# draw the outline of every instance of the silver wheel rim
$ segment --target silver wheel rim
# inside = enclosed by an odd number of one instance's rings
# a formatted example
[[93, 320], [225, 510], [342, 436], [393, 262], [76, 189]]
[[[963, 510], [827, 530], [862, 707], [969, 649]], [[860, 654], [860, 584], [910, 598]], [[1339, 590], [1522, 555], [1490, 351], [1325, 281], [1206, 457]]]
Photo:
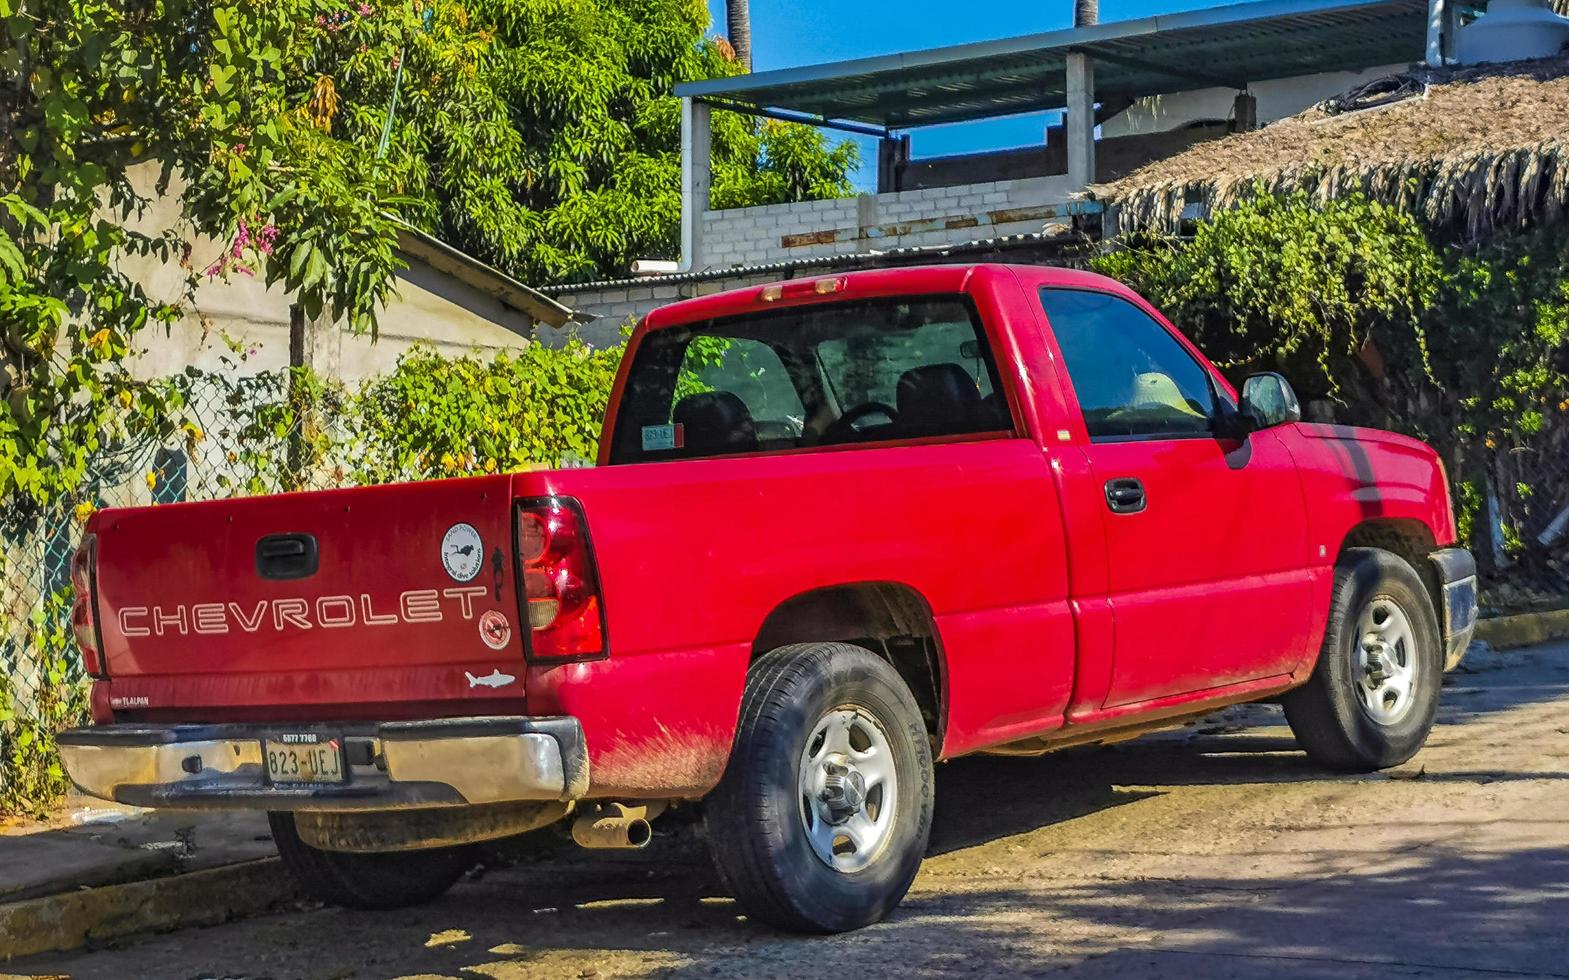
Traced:
[[1394, 599], [1380, 595], [1373, 598], [1362, 611], [1357, 623], [1358, 639], [1353, 652], [1353, 682], [1359, 702], [1370, 719], [1383, 726], [1398, 724], [1412, 710], [1419, 667], [1415, 638], [1408, 616]]
[[897, 777], [890, 743], [880, 723], [860, 708], [843, 705], [825, 714], [815, 725], [805, 745], [799, 765], [799, 812], [808, 842], [818, 858], [835, 871], [850, 873], [866, 868], [886, 848], [897, 813]]

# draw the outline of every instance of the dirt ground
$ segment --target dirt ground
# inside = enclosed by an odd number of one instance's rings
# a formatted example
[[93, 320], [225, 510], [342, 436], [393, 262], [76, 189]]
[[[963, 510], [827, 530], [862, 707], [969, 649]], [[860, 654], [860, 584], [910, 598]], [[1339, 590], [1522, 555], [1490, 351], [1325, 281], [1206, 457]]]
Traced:
[[719, 888], [692, 826], [671, 826], [648, 850], [627, 855], [557, 849], [477, 876], [431, 907], [378, 915], [311, 907], [212, 928], [138, 939], [112, 948], [14, 962], [0, 972], [85, 978], [613, 977], [659, 975], [817, 977], [1025, 976], [1061, 972], [1091, 977], [1569, 976], [1569, 643], [1479, 656], [1446, 684], [1440, 727], [1417, 760], [1395, 772], [1366, 776], [1328, 776], [1296, 750], [1277, 708], [1237, 708], [1187, 729], [1112, 748], [1076, 750], [1038, 759], [974, 758], [939, 769], [937, 818], [931, 853], [908, 899], [887, 923], [842, 937], [798, 937], [765, 930], [745, 921]]

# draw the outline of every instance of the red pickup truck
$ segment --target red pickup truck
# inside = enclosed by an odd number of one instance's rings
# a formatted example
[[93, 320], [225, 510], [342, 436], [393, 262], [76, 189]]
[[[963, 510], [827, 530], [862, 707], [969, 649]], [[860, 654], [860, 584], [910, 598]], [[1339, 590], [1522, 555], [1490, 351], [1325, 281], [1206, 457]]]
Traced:
[[585, 846], [642, 846], [668, 803], [698, 800], [722, 878], [750, 917], [787, 928], [836, 932], [880, 920], [901, 900], [923, 857], [932, 813], [934, 762], [980, 751], [1029, 752], [1129, 738], [1236, 702], [1278, 699], [1305, 752], [1328, 768], [1365, 771], [1401, 763], [1421, 747], [1434, 720], [1442, 672], [1459, 661], [1475, 625], [1475, 564], [1456, 541], [1443, 468], [1427, 445], [1389, 432], [1303, 423], [1291, 388], [1276, 374], [1250, 376], [1239, 394], [1155, 309], [1121, 284], [1085, 272], [981, 264], [856, 272], [731, 291], [657, 309], [634, 332], [608, 409], [597, 467], [99, 512], [76, 561], [76, 632], [92, 677], [94, 725], [60, 736], [67, 771], [86, 793], [139, 806], [266, 809], [287, 865], [325, 900], [377, 908], [436, 897], [472, 863], [475, 844], [565, 821]]

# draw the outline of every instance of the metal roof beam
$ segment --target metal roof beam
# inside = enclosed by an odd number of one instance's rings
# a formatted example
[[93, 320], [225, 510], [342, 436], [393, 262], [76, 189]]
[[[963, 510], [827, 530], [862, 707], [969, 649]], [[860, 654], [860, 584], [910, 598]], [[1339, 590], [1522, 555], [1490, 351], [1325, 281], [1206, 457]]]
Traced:
[[1095, 47], [1085, 47], [1078, 50], [1095, 60], [1133, 69], [1195, 82], [1207, 87], [1246, 89], [1248, 81], [1229, 79], [1182, 67], [1167, 65], [1125, 55], [1111, 53]]
[[891, 134], [887, 128], [840, 119], [831, 119], [811, 114], [718, 99], [697, 100], [719, 109], [755, 116], [837, 130], [884, 139], [890, 138]]
[[[940, 91], [950, 86], [972, 86], [987, 84], [993, 77], [979, 67], [960, 71], [950, 71], [929, 74], [913, 72], [881, 77], [875, 75], [840, 79], [836, 86], [816, 85], [791, 92], [795, 104], [791, 108], [815, 114], [821, 114], [808, 107], [815, 105], [850, 105], [852, 99], [861, 101], [853, 107], [860, 109], [885, 103], [883, 96], [897, 96], [902, 103], [912, 90], [928, 93], [931, 100], [940, 100], [955, 93], [951, 90]], [[789, 88], [773, 87], [752, 93], [722, 93], [708, 98], [734, 98], [746, 104], [776, 104], [775, 96], [783, 92], [790, 92]], [[1054, 64], [1050, 52], [1042, 60], [1019, 68], [1018, 73], [1042, 76], [1063, 71], [1061, 55], [1056, 56]]]
[[878, 136], [884, 131], [1060, 108], [1066, 103], [1065, 60], [1070, 51], [1086, 54], [1099, 65], [1096, 98], [1151, 96], [1200, 87], [1243, 89], [1251, 82], [1328, 70], [1354, 70], [1380, 64], [1421, 59], [1429, 0], [1263, 0], [1256, 2], [1007, 39], [677, 85], [677, 93], [756, 114], [795, 113], [778, 117]]

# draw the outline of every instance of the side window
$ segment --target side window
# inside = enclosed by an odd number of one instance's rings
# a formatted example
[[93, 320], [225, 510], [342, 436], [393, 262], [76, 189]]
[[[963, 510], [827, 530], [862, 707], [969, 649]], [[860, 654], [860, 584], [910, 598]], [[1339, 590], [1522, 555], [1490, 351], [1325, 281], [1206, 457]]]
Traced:
[[1215, 406], [1209, 374], [1166, 329], [1137, 306], [1117, 296], [1092, 291], [1046, 287], [1039, 294], [1062, 354], [1091, 438], [1192, 435], [1212, 432]]

